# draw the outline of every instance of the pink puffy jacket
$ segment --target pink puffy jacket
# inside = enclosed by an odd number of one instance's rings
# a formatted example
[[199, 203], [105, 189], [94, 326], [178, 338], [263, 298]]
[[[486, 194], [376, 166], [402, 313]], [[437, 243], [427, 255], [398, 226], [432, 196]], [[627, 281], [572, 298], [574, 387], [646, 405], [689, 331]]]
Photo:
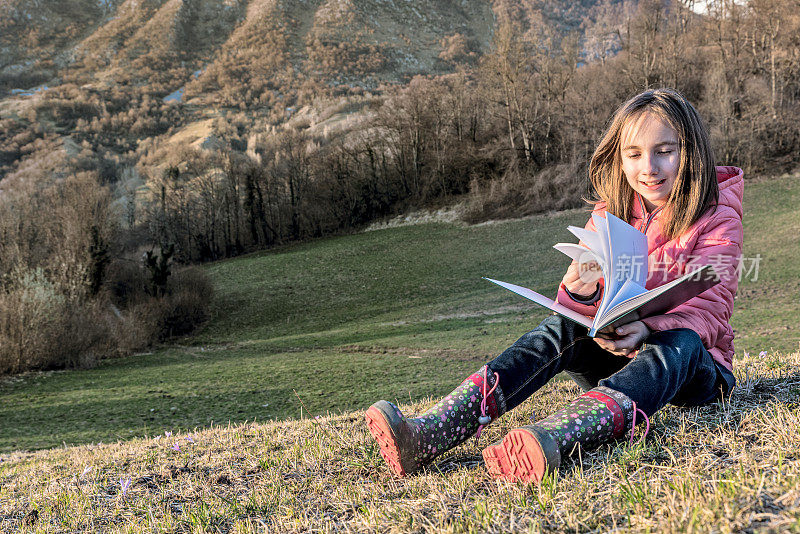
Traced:
[[[649, 213], [637, 193], [632, 219], [627, 222], [647, 235], [649, 252], [647, 289], [652, 289], [681, 276], [690, 268], [712, 263], [723, 281], [665, 314], [646, 318], [642, 320], [652, 332], [678, 328], [690, 328], [699, 335], [705, 347], [717, 362], [731, 370], [734, 352], [733, 343], [733, 331], [729, 323], [739, 279], [743, 237], [742, 215], [743, 171], [735, 167], [716, 167], [719, 186], [719, 202], [715, 209], [708, 210], [687, 232], [669, 241], [661, 233], [660, 207]], [[556, 301], [586, 316], [594, 316], [599, 304], [599, 297], [591, 304], [580, 303], [570, 297], [562, 283]], [[605, 216], [604, 203], [599, 203], [593, 212]], [[591, 217], [585, 228], [595, 230]]]

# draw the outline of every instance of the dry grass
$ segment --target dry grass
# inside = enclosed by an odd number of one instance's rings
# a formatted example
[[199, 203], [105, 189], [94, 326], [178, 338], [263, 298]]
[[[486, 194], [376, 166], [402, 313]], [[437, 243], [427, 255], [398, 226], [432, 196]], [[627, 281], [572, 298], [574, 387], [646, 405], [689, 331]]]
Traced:
[[[618, 443], [581, 456], [563, 467], [557, 479], [535, 487], [498, 482], [488, 478], [473, 440], [460, 447], [424, 473], [401, 480], [390, 476], [364, 426], [361, 413], [307, 420], [241, 425], [111, 444], [102, 444], [0, 456], [0, 530], [27, 532], [104, 531], [141, 532], [316, 532], [339, 531], [375, 532], [642, 531], [798, 531], [800, 527], [800, 436], [799, 432], [800, 353], [749, 358], [736, 364], [739, 386], [728, 401], [698, 409], [666, 408], [653, 418], [653, 429], [641, 444]], [[552, 411], [562, 399], [579, 393], [570, 382], [557, 382], [491, 427], [481, 441], [483, 447], [510, 428]], [[409, 412], [424, 407], [419, 404], [405, 407]]]

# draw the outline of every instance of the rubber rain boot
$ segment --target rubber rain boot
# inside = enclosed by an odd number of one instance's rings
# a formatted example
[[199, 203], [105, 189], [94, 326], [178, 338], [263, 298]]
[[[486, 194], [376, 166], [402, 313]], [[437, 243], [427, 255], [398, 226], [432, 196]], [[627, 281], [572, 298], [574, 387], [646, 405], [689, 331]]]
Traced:
[[[436, 457], [466, 440], [482, 427], [499, 417], [504, 412], [504, 401], [497, 383], [497, 375], [484, 366], [477, 372], [471, 375], [452, 392], [423, 414], [415, 418], [406, 418], [395, 405], [387, 401], [378, 401], [367, 410], [365, 416], [368, 429], [380, 446], [380, 453], [395, 474], [402, 477], [417, 471], [432, 461]], [[482, 413], [482, 402], [485, 397], [485, 413]]]
[[510, 431], [503, 439], [485, 448], [483, 454], [486, 466], [493, 477], [518, 482], [540, 483], [544, 476], [558, 470], [562, 459], [572, 454], [579, 447], [586, 451], [623, 435], [633, 428], [635, 404], [624, 394], [605, 387], [597, 387], [585, 393], [562, 409], [539, 422]]

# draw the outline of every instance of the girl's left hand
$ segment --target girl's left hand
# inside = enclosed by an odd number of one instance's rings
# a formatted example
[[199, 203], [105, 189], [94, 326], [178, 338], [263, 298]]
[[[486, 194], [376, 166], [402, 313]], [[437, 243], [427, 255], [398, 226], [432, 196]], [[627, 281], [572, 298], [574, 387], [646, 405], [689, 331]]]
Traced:
[[635, 321], [618, 327], [613, 332], [617, 335], [612, 335], [606, 332], [600, 331], [594, 339], [597, 344], [605, 350], [619, 356], [633, 357], [633, 354], [650, 334], [649, 328], [641, 321]]

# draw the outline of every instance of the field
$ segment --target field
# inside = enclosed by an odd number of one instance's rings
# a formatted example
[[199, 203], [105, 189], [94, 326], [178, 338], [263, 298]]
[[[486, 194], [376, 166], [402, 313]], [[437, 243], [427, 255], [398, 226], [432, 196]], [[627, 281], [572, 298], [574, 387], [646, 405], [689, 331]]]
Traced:
[[[745, 256], [759, 268], [745, 273], [732, 322], [737, 332], [739, 389], [729, 402], [696, 410], [666, 409], [655, 417], [652, 433], [640, 445], [605, 448], [563, 468], [560, 479], [537, 489], [499, 485], [486, 477], [473, 442], [458, 449], [425, 474], [402, 481], [391, 479], [365, 432], [360, 411], [379, 398], [395, 399], [413, 411], [449, 389], [544, 317], [544, 313], [480, 279], [487, 275], [551, 293], [567, 264], [550, 245], [570, 238], [565, 226], [585, 222], [582, 210], [475, 226], [445, 223], [398, 227], [300, 244], [207, 266], [218, 288], [213, 319], [196, 335], [148, 354], [102, 362], [96, 369], [29, 374], [4, 380], [0, 386], [0, 528], [65, 532], [82, 529], [175, 531], [326, 530], [390, 531], [395, 530], [506, 531], [510, 529], [583, 530], [681, 530], [800, 529], [798, 435], [800, 387], [797, 314], [799, 295], [800, 176], [783, 177], [746, 183]], [[563, 397], [578, 393], [572, 384], [559, 381], [488, 431], [483, 447], [509, 427], [552, 410]]]

